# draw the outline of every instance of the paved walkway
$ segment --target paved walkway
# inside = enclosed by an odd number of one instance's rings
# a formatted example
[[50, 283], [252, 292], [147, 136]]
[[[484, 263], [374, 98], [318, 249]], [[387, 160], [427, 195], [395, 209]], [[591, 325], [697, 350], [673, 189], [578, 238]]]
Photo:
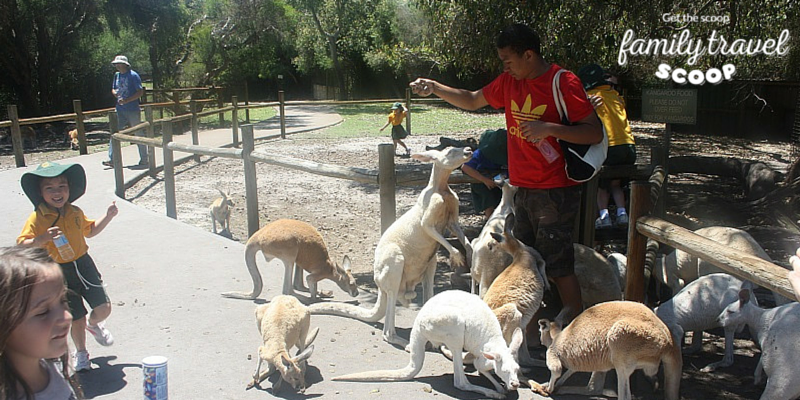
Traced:
[[[255, 324], [254, 307], [281, 293], [282, 267], [260, 265], [266, 286], [257, 301], [223, 299], [219, 293], [234, 290], [251, 290], [252, 284], [243, 261], [243, 245], [144, 209], [115, 197], [113, 171], [100, 165], [106, 153], [97, 153], [59, 161], [81, 163], [87, 172], [88, 192], [76, 202], [90, 217], [98, 218], [115, 199], [121, 212], [101, 235], [89, 240], [90, 252], [103, 275], [114, 308], [107, 325], [117, 340], [113, 347], [100, 347], [90, 337], [88, 346], [94, 370], [79, 374], [87, 398], [114, 399], [142, 399], [141, 359], [148, 356], [161, 355], [169, 358], [169, 390], [171, 399], [263, 399], [272, 397], [270, 382], [264, 381], [264, 389], [244, 390], [255, 368], [260, 337]], [[312, 398], [325, 395], [345, 399], [381, 398], [406, 400], [426, 397], [475, 399], [481, 396], [453, 389], [452, 364], [439, 354], [429, 353], [418, 380], [399, 383], [361, 383], [333, 382], [329, 378], [342, 374], [381, 368], [402, 368], [408, 361], [407, 353], [381, 341], [380, 326], [340, 317], [314, 316], [311, 324], [321, 328], [307, 374], [309, 388], [303, 396], [285, 388], [278, 396], [288, 398]], [[20, 175], [36, 166], [0, 172], [0, 189], [4, 194], [2, 223], [6, 228], [0, 232], [0, 245], [12, 245], [32, 207], [19, 186]], [[314, 108], [287, 107], [289, 132], [314, 129], [339, 123], [339, 114]], [[231, 142], [231, 131], [227, 129], [201, 132], [201, 145], [218, 146]], [[398, 324], [400, 334], [407, 336], [416, 312], [399, 306]], [[256, 138], [276, 134], [276, 120], [256, 125]], [[136, 146], [123, 148], [123, 163], [129, 165], [138, 162]], [[321, 288], [334, 290], [336, 301], [352, 300], [332, 283], [324, 280]], [[510, 394], [509, 398], [533, 398], [529, 389]], [[125, 168], [126, 179], [147, 171]], [[370, 306], [375, 296], [366, 293], [358, 299]], [[191, 135], [180, 135], [175, 140], [191, 143]], [[473, 376], [472, 380], [488, 386], [488, 381]]]

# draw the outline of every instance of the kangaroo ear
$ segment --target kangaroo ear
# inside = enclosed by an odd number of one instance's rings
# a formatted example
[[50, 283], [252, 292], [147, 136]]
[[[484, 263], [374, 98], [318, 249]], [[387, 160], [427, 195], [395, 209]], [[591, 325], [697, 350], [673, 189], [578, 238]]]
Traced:
[[521, 328], [517, 327], [514, 331], [511, 342], [509, 346], [513, 354], [517, 354], [523, 341], [523, 333]]
[[294, 358], [295, 363], [299, 363], [308, 360], [308, 359], [312, 354], [314, 350], [314, 346], [312, 345], [308, 347], [302, 352], [296, 356]]
[[225, 197], [227, 196], [226, 193], [221, 190], [222, 189], [217, 188], [217, 189], [221, 196]]
[[434, 159], [433, 154], [435, 154], [434, 151], [428, 151], [420, 153], [412, 154], [411, 157], [412, 158], [419, 161], [424, 162], [429, 162], [433, 160]]
[[494, 232], [490, 232], [490, 234], [494, 240], [498, 242], [498, 243], [502, 243], [505, 240], [503, 236]]
[[482, 355], [488, 360], [492, 360], [493, 362], [496, 358], [496, 354], [495, 354], [491, 352], [482, 352]]
[[284, 367], [284, 368], [288, 368], [292, 366], [292, 359], [289, 358], [286, 354], [282, 354], [281, 357], [281, 362]]
[[739, 291], [739, 295], [740, 305], [745, 305], [750, 299], [750, 291], [746, 289], [743, 289]]
[[515, 217], [514, 213], [509, 213], [506, 218], [505, 224], [505, 228], [504, 228], [507, 233], [509, 233], [513, 232], [513, 230], [515, 223]]
[[350, 272], [351, 270], [351, 261], [348, 255], [345, 255], [343, 259], [342, 266], [341, 266], [345, 271]]

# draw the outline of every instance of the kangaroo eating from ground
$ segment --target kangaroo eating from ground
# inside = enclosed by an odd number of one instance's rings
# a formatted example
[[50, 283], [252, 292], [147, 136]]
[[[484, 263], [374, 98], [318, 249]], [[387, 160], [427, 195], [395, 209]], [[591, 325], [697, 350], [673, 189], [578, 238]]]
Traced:
[[[510, 343], [514, 331], [517, 327], [524, 332], [528, 324], [541, 306], [544, 291], [548, 286], [545, 271], [545, 261], [538, 251], [524, 244], [513, 236], [513, 228], [515, 224], [515, 214], [509, 214], [506, 218], [503, 235], [495, 233], [491, 234], [500, 249], [512, 255], [514, 261], [498, 275], [486, 293], [483, 299], [494, 312], [500, 323], [506, 342]], [[542, 362], [537, 363], [531, 358], [527, 348], [527, 341], [523, 339], [523, 345], [519, 354], [519, 362], [528, 365], [544, 366]], [[510, 304], [513, 308], [503, 307]]]
[[760, 399], [765, 400], [792, 400], [800, 397], [800, 382], [797, 378], [797, 361], [800, 357], [800, 303], [794, 302], [767, 310], [757, 307], [750, 299], [750, 292], [746, 290], [741, 290], [737, 301], [730, 304], [719, 316], [720, 324], [725, 327], [734, 327], [739, 331], [747, 324], [755, 335], [754, 339], [760, 346], [762, 354], [756, 367], [754, 378], [754, 384], [760, 384], [763, 379], [762, 371], [766, 373], [767, 377], [766, 387]]
[[502, 197], [500, 205], [496, 208], [485, 224], [478, 237], [472, 240], [471, 244], [473, 252], [471, 272], [471, 292], [476, 294], [476, 284], [481, 298], [484, 296], [494, 280], [512, 261], [511, 255], [495, 246], [495, 241], [491, 233], [501, 234], [504, 230], [506, 218], [513, 211], [513, 199], [517, 189], [506, 181], [502, 186]]
[[597, 394], [602, 388], [606, 371], [615, 368], [618, 382], [617, 390], [618, 400], [631, 400], [629, 377], [637, 369], [643, 369], [647, 376], [655, 377], [662, 361], [665, 365], [665, 400], [678, 400], [681, 375], [682, 361], [679, 345], [674, 341], [667, 327], [652, 311], [642, 304], [628, 301], [612, 301], [598, 304], [587, 309], [562, 330], [561, 324], [543, 319], [539, 321], [542, 344], [547, 345], [546, 362], [551, 374], [549, 383], [541, 386], [533, 382], [531, 386], [547, 395], [554, 393], [574, 372], [593, 372], [589, 386], [583, 389], [584, 394]]
[[[256, 255], [260, 250], [268, 263], [275, 258], [280, 259], [285, 269], [282, 294], [289, 295], [296, 295], [295, 290], [310, 291], [311, 301], [316, 301], [319, 295], [323, 297], [332, 297], [332, 292], [318, 292], [316, 283], [324, 279], [331, 279], [344, 291], [354, 297], [358, 295], [358, 288], [350, 269], [350, 258], [345, 256], [341, 267], [331, 260], [323, 238], [314, 227], [304, 222], [288, 219], [280, 219], [269, 224], [257, 231], [248, 241], [245, 248], [245, 261], [255, 287], [251, 293], [239, 292], [222, 293], [226, 297], [248, 299], [256, 299], [263, 289], [263, 282], [256, 261]], [[308, 289], [303, 284], [303, 271], [309, 272], [306, 278]]]
[[465, 257], [442, 236], [445, 229], [456, 234], [470, 256], [471, 249], [458, 223], [458, 198], [448, 185], [448, 177], [452, 171], [470, 159], [472, 151], [462, 148], [450, 148], [441, 152], [433, 150], [411, 155], [415, 159], [434, 163], [428, 185], [423, 189], [414, 206], [391, 225], [381, 237], [375, 251], [374, 270], [374, 280], [378, 288], [377, 302], [372, 309], [342, 303], [323, 303], [310, 305], [311, 314], [339, 315], [375, 323], [385, 316], [383, 338], [390, 343], [405, 346], [408, 342], [395, 333], [395, 307], [398, 300], [406, 307], [416, 296], [415, 288], [421, 281], [423, 286], [423, 303], [432, 297], [436, 262], [436, 251], [440, 245], [446, 248], [450, 255], [451, 267], [456, 268], [465, 264]]
[[[702, 349], [703, 330], [720, 327], [719, 314], [731, 303], [738, 300], [738, 293], [742, 288], [752, 291], [753, 284], [749, 282], [744, 282], [726, 273], [716, 273], [701, 277], [690, 283], [669, 300], [663, 303], [653, 311], [665, 323], [672, 333], [676, 343], [682, 345], [685, 331], [693, 331], [691, 346], [682, 351], [687, 354], [696, 352]], [[731, 326], [724, 329], [725, 341], [725, 355], [721, 361], [712, 363], [700, 370], [708, 373], [720, 367], [726, 367], [733, 364], [733, 341], [736, 327]], [[752, 296], [753, 302], [756, 297]]]
[[[490, 309], [478, 296], [457, 290], [451, 290], [440, 293], [429, 300], [420, 310], [413, 324], [408, 349], [410, 353], [410, 362], [404, 369], [374, 371], [350, 374], [334, 378], [332, 380], [369, 382], [384, 381], [402, 381], [412, 379], [421, 371], [425, 356], [426, 343], [430, 342], [437, 347], [444, 345], [451, 349], [462, 349], [475, 357], [474, 365], [477, 370], [491, 381], [496, 391], [469, 383], [464, 371], [461, 351], [455, 351], [453, 355], [454, 385], [460, 390], [477, 392], [492, 398], [502, 399], [506, 390], [517, 390], [519, 386], [518, 374], [519, 366], [515, 360], [515, 354], [522, 342], [522, 331], [516, 328], [510, 347], [504, 340], [499, 323]], [[498, 375], [506, 385], [505, 389], [492, 377], [492, 372]]]
[[209, 209], [210, 215], [212, 222], [212, 229], [213, 233], [217, 234], [217, 228], [216, 223], [219, 222], [224, 232], [225, 231], [230, 232], [230, 217], [233, 206], [234, 208], [234, 204], [230, 197], [230, 192], [223, 192], [221, 189], [217, 189], [222, 196], [213, 201]]
[[[316, 327], [312, 334], [308, 336], [310, 324], [310, 314], [305, 306], [292, 296], [279, 295], [273, 298], [270, 303], [258, 306], [255, 311], [257, 325], [262, 336], [263, 345], [258, 347], [258, 364], [251, 383], [247, 387], [248, 389], [257, 385], [277, 370], [281, 376], [273, 387], [273, 394], [279, 389], [282, 381], [286, 381], [295, 389], [303, 393], [305, 389], [305, 377], [306, 363], [315, 348], [311, 345], [320, 330]], [[298, 349], [298, 353], [295, 357], [291, 357], [288, 351], [295, 345]], [[268, 370], [261, 374], [261, 365], [265, 360], [268, 365]]]

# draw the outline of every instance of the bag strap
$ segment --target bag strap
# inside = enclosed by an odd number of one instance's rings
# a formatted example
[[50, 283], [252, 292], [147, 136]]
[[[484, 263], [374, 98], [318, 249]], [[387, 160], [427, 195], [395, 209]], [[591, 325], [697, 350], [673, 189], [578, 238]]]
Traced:
[[567, 70], [564, 69], [559, 69], [554, 75], [552, 83], [552, 90], [554, 98], [554, 102], [562, 122], [562, 124], [567, 125], [571, 125], [568, 115], [566, 104], [564, 100], [563, 95], [560, 89], [560, 78], [562, 74]]

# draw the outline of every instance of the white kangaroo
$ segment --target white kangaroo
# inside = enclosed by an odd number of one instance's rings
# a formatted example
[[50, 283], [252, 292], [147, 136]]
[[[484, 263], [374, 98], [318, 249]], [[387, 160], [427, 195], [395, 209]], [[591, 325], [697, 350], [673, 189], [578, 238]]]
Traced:
[[[699, 351], [702, 347], [703, 330], [720, 327], [719, 315], [727, 306], [738, 299], [738, 294], [741, 289], [747, 289], [752, 293], [753, 284], [749, 282], [744, 282], [726, 273], [717, 273], [703, 276], [690, 283], [669, 300], [663, 303], [653, 311], [669, 328], [676, 342], [682, 345], [685, 331], [693, 331], [692, 345], [682, 351], [687, 354]], [[726, 367], [733, 364], [733, 342], [735, 330], [734, 326], [724, 327], [725, 343], [725, 353], [722, 360], [712, 363], [701, 369], [702, 372], [709, 372], [721, 367]], [[750, 297], [755, 303], [755, 295]]]
[[[495, 278], [483, 299], [499, 320], [504, 337], [507, 343], [511, 342], [513, 332], [518, 328], [524, 331], [541, 305], [544, 292], [548, 286], [545, 270], [545, 261], [539, 252], [521, 242], [513, 236], [513, 228], [515, 224], [515, 217], [513, 213], [507, 215], [502, 235], [492, 232], [491, 235], [499, 248], [513, 256], [513, 262]], [[523, 346], [518, 354], [520, 363], [526, 365], [545, 366], [540, 362], [536, 362], [530, 355], [527, 349], [527, 339], [523, 339]]]
[[471, 272], [471, 292], [476, 294], [476, 286], [479, 286], [479, 294], [482, 299], [494, 280], [512, 261], [511, 255], [497, 248], [491, 233], [501, 234], [504, 230], [506, 218], [513, 210], [513, 199], [517, 189], [505, 180], [502, 186], [502, 197], [500, 205], [496, 208], [485, 224], [479, 236], [471, 241], [473, 253]]
[[[222, 293], [224, 297], [248, 299], [256, 299], [263, 289], [263, 281], [256, 262], [256, 255], [260, 250], [268, 263], [275, 258], [281, 259], [285, 269], [282, 294], [287, 295], [296, 295], [295, 290], [310, 291], [311, 301], [316, 301], [318, 296], [331, 297], [332, 293], [328, 291], [318, 292], [316, 283], [326, 278], [334, 281], [340, 288], [354, 297], [358, 295], [358, 287], [350, 269], [350, 259], [345, 255], [341, 267], [331, 260], [324, 240], [319, 232], [312, 226], [304, 222], [290, 219], [279, 219], [258, 230], [247, 242], [245, 250], [245, 261], [255, 287], [251, 293], [239, 292]], [[303, 284], [303, 271], [310, 273], [306, 278], [308, 289]]]
[[737, 331], [741, 331], [746, 323], [749, 327], [762, 352], [754, 374], [754, 384], [760, 384], [763, 380], [762, 372], [767, 374], [767, 384], [760, 400], [792, 400], [800, 397], [800, 382], [797, 378], [797, 361], [800, 357], [800, 303], [794, 302], [767, 310], [757, 307], [750, 299], [750, 290], [740, 290], [738, 300], [729, 305], [719, 316], [719, 321], [723, 327], [734, 327]]
[[[725, 272], [712, 264], [681, 250], [677, 250], [667, 255], [656, 265], [656, 275], [676, 293], [685, 285], [701, 276], [707, 275], [712, 273]], [[695, 230], [694, 233], [724, 245], [760, 258], [766, 261], [772, 262], [771, 258], [751, 235], [745, 231], [735, 228], [719, 226], [712, 226]], [[773, 291], [774, 300], [777, 305], [782, 305], [792, 301]]]
[[666, 325], [649, 309], [640, 303], [625, 301], [612, 301], [598, 304], [587, 309], [562, 330], [561, 324], [543, 319], [539, 321], [542, 344], [547, 345], [546, 362], [551, 374], [549, 382], [541, 386], [532, 381], [533, 389], [547, 395], [552, 394], [575, 372], [593, 372], [589, 386], [577, 390], [582, 394], [597, 394], [601, 392], [606, 370], [615, 369], [617, 376], [617, 393], [619, 400], [632, 400], [629, 377], [637, 369], [643, 369], [647, 376], [654, 378], [663, 361], [665, 374], [665, 400], [679, 400], [682, 359], [679, 346], [673, 339]]
[[[518, 389], [519, 385], [518, 375], [520, 367], [515, 360], [515, 354], [522, 342], [522, 330], [516, 329], [510, 347], [504, 340], [499, 323], [490, 309], [478, 296], [457, 290], [443, 291], [430, 299], [420, 310], [413, 324], [408, 348], [410, 355], [409, 364], [403, 369], [374, 371], [350, 374], [333, 378], [336, 381], [357, 381], [366, 382], [411, 380], [421, 371], [425, 356], [426, 343], [430, 342], [437, 347], [444, 345], [451, 349], [463, 349], [475, 357], [474, 365], [477, 370], [491, 381], [495, 388], [494, 390], [471, 384], [464, 373], [461, 351], [455, 351], [453, 355], [454, 379], [454, 386], [460, 390], [477, 392], [492, 398], [503, 399], [505, 391]], [[492, 372], [498, 375], [505, 384], [505, 389], [492, 377]]]
[[320, 303], [310, 306], [311, 314], [339, 315], [375, 323], [385, 316], [382, 338], [391, 343], [404, 346], [409, 342], [395, 334], [395, 307], [398, 300], [406, 307], [416, 296], [415, 288], [421, 281], [423, 286], [423, 302], [433, 297], [433, 288], [436, 265], [436, 251], [440, 245], [446, 248], [450, 255], [451, 267], [455, 268], [464, 264], [465, 257], [442, 236], [445, 228], [456, 234], [470, 256], [471, 249], [458, 222], [458, 198], [447, 184], [450, 173], [469, 159], [472, 151], [462, 148], [449, 148], [441, 152], [434, 150], [412, 155], [416, 160], [434, 162], [429, 183], [422, 191], [415, 205], [390, 226], [381, 237], [375, 251], [374, 280], [378, 288], [377, 302], [372, 309], [342, 303]]
[[622, 290], [619, 283], [618, 269], [608, 260], [595, 250], [589, 247], [575, 242], [573, 245], [575, 263], [574, 270], [579, 283], [584, 309], [596, 304], [608, 301], [622, 300]]
[[[292, 296], [279, 295], [273, 298], [270, 303], [258, 306], [255, 311], [257, 325], [262, 336], [263, 345], [258, 348], [259, 357], [256, 370], [253, 376], [253, 380], [247, 387], [248, 389], [257, 385], [277, 370], [281, 376], [273, 387], [273, 394], [279, 390], [282, 381], [286, 381], [295, 389], [303, 393], [305, 389], [305, 376], [306, 364], [314, 349], [312, 343], [320, 330], [316, 327], [312, 334], [308, 336], [310, 324], [310, 314], [305, 306]], [[298, 349], [298, 354], [292, 358], [288, 352], [295, 345]], [[268, 370], [261, 374], [261, 365], [265, 360], [268, 365]]]
[[221, 197], [215, 199], [209, 208], [209, 211], [212, 222], [212, 229], [213, 233], [217, 234], [217, 222], [219, 222], [223, 231], [230, 232], [230, 219], [231, 211], [234, 206], [234, 202], [230, 198], [231, 193], [228, 191], [224, 192], [219, 189], [217, 189], [221, 195]]

